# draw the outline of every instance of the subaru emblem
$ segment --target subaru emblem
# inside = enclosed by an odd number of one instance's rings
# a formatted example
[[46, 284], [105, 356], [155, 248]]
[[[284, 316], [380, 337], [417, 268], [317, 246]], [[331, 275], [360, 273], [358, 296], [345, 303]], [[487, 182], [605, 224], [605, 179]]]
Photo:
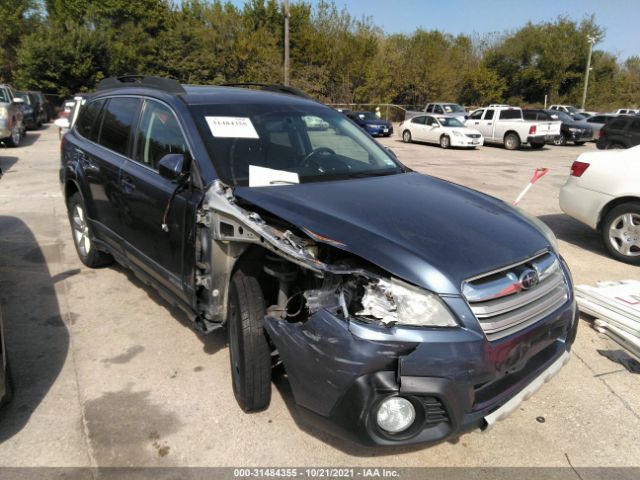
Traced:
[[531, 269], [527, 269], [520, 274], [519, 281], [522, 289], [527, 290], [532, 288], [536, 286], [539, 282], [539, 277], [536, 271]]

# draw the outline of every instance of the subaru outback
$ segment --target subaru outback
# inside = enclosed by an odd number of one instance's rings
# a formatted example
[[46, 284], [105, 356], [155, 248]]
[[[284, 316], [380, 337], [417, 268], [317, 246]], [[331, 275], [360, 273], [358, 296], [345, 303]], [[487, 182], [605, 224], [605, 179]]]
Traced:
[[[85, 106], [75, 126], [62, 139], [60, 177], [79, 260], [89, 267], [100, 267], [116, 260], [189, 314], [195, 328], [208, 333], [226, 326], [230, 350], [231, 384], [239, 406], [247, 412], [265, 409], [270, 402], [272, 367], [281, 365], [287, 373], [295, 401], [306, 420], [338, 435], [369, 445], [384, 446], [435, 443], [475, 429], [486, 429], [512, 411], [567, 362], [578, 324], [571, 277], [550, 230], [536, 219], [492, 197], [440, 179], [412, 171], [345, 116], [291, 88], [275, 86], [190, 86], [152, 76], [104, 79]], [[321, 118], [327, 128], [313, 129], [308, 117]]]

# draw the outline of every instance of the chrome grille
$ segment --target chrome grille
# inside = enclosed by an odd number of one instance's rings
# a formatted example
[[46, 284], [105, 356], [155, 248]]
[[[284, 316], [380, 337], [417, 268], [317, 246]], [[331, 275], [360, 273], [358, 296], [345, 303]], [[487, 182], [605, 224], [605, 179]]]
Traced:
[[[463, 294], [489, 340], [496, 340], [512, 334], [535, 323], [561, 306], [568, 299], [568, 288], [558, 258], [552, 252], [545, 252], [526, 261], [465, 281], [463, 285]], [[532, 286], [527, 281], [533, 271], [539, 282]], [[526, 288], [523, 288], [523, 280]]]

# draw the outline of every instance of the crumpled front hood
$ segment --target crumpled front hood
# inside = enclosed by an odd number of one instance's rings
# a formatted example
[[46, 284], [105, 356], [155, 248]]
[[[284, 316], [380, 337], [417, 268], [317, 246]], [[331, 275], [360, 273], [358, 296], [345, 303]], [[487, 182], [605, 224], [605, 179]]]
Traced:
[[523, 260], [550, 246], [545, 237], [524, 217], [508, 205], [494, 198], [449, 182], [417, 173], [408, 173], [388, 176], [304, 184], [262, 187], [239, 187], [234, 190], [236, 196], [264, 209], [301, 229], [305, 228], [344, 244], [341, 248], [373, 263], [398, 277], [432, 291], [445, 294], [459, 294], [462, 282], [470, 277]]

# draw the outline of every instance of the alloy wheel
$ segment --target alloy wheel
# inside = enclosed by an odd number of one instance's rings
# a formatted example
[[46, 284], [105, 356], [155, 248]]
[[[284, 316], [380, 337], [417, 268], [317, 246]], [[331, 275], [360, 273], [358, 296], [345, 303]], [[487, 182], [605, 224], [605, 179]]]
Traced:
[[640, 214], [632, 213], [624, 213], [616, 218], [611, 224], [609, 231], [609, 242], [614, 249], [622, 255], [629, 257], [636, 257], [640, 256]]
[[83, 208], [78, 205], [76, 205], [72, 214], [74, 239], [82, 256], [86, 257], [91, 252], [91, 239], [90, 239], [88, 226]]

